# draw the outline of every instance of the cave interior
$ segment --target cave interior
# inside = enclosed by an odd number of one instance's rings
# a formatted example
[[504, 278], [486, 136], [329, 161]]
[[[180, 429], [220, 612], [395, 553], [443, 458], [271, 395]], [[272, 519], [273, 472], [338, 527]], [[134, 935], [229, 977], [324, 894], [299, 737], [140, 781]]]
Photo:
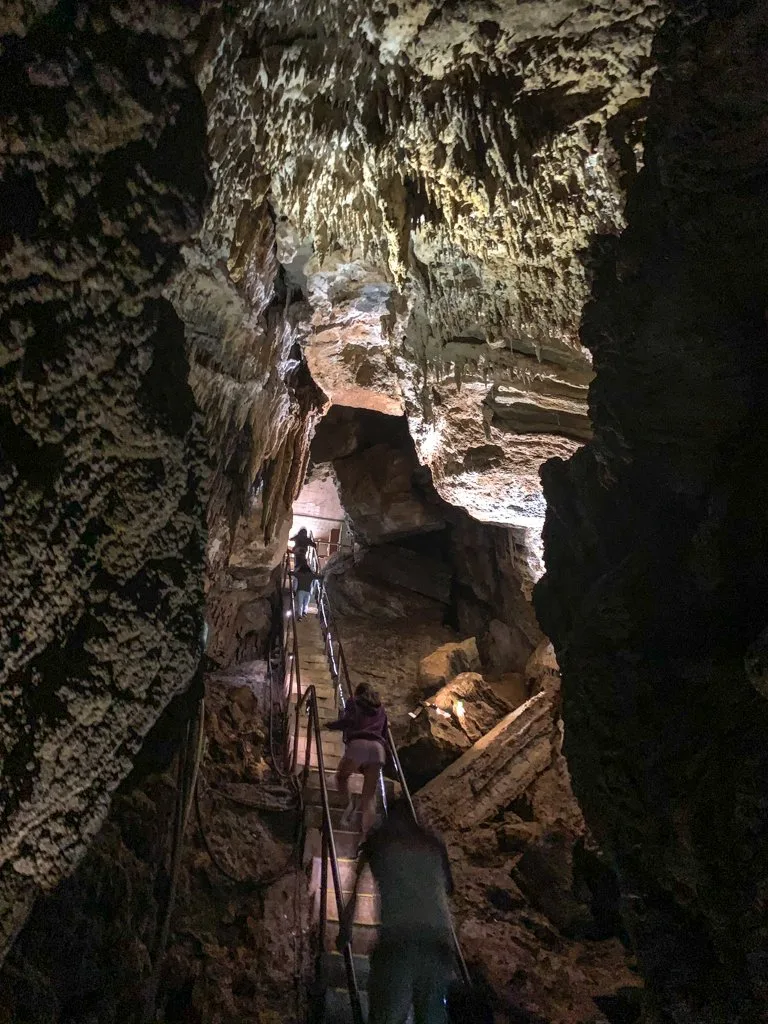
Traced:
[[[0, 1024], [295, 1024], [318, 1018], [318, 887], [313, 836], [324, 825], [288, 752], [309, 727], [286, 695], [296, 672], [337, 699], [343, 641], [345, 685], [371, 684], [383, 700], [399, 759], [382, 795], [406, 783], [419, 818], [444, 838], [455, 883], [452, 920], [477, 1001], [497, 1024], [766, 1024], [768, 1012], [768, 4], [743, 0], [6, 0], [0, 11], [0, 622]], [[322, 581], [301, 624], [283, 570], [291, 539], [304, 526], [317, 540]], [[327, 992], [324, 1020], [361, 1022]], [[334, 767], [343, 750], [323, 731], [326, 761]], [[370, 947], [351, 949], [362, 973]]]

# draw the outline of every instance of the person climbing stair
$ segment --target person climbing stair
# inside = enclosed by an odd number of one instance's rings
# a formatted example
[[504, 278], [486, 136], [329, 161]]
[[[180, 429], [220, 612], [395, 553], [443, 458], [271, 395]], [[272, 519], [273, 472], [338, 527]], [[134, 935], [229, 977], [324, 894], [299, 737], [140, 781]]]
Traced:
[[348, 701], [340, 718], [328, 724], [327, 729], [342, 731], [345, 747], [344, 753], [337, 770], [337, 785], [339, 792], [347, 797], [347, 806], [341, 824], [348, 824], [355, 811], [354, 799], [349, 792], [349, 778], [355, 771], [363, 774], [362, 807], [362, 833], [367, 834], [374, 824], [376, 815], [376, 792], [381, 770], [386, 761], [388, 722], [386, 713], [376, 690], [369, 683], [360, 683], [355, 690], [354, 697]]
[[407, 801], [401, 798], [392, 802], [385, 821], [367, 837], [360, 850], [353, 892], [345, 908], [336, 945], [342, 951], [350, 940], [355, 917], [359, 883], [366, 866], [370, 866], [380, 897], [380, 924], [378, 940], [372, 955], [368, 986], [369, 1002], [368, 1024], [404, 1024], [412, 1005], [415, 1024], [447, 1024], [446, 1002], [449, 985], [454, 974], [453, 936], [448, 898], [454, 889], [446, 847], [440, 838], [417, 822]]
[[306, 561], [301, 561], [291, 573], [291, 575], [296, 581], [297, 586], [296, 593], [296, 613], [299, 620], [303, 619], [308, 610], [313, 582], [322, 579], [321, 575], [310, 568]]

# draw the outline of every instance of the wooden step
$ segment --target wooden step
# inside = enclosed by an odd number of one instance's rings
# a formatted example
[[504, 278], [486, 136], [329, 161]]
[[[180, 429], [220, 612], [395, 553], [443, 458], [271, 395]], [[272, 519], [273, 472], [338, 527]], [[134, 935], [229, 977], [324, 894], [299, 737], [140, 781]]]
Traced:
[[[335, 692], [329, 684], [328, 686], [316, 686], [316, 695], [318, 703], [318, 711], [328, 708], [331, 704], [335, 705]], [[294, 688], [289, 699], [289, 705], [296, 705], [296, 692]], [[305, 681], [302, 675], [302, 692], [306, 691], [309, 685], [309, 681]]]
[[[354, 773], [348, 780], [349, 791], [355, 793], [362, 793], [363, 777], [360, 773]], [[396, 798], [400, 791], [400, 784], [385, 778], [385, 789], [388, 799]], [[329, 791], [334, 793], [338, 792], [334, 770], [326, 767], [326, 784]], [[314, 768], [310, 770], [308, 781], [308, 789], [319, 789], [319, 771]]]
[[[370, 955], [376, 944], [379, 929], [375, 926], [361, 925], [354, 925], [351, 943], [353, 955]], [[336, 941], [339, 929], [338, 922], [329, 920], [326, 926], [326, 952], [332, 952], [336, 950]]]
[[[322, 827], [323, 813], [322, 806], [319, 804], [305, 807], [305, 822], [307, 827], [318, 828]], [[345, 811], [345, 807], [331, 807], [331, 820], [334, 830], [341, 828], [341, 819]], [[362, 827], [362, 813], [356, 810], [351, 817], [351, 819], [347, 824], [347, 830], [354, 831], [361, 831]]]
[[[353, 1017], [349, 993], [347, 987], [343, 986], [338, 988], [329, 988], [325, 995], [325, 1013], [324, 1020], [330, 1024], [352, 1024]], [[362, 991], [359, 996], [364, 1020], [368, 1019], [368, 999], [367, 992]]]
[[[322, 805], [322, 792], [318, 783], [313, 785], [310, 776], [310, 782], [304, 791], [303, 797], [306, 808], [314, 807], [318, 807]], [[347, 803], [347, 798], [336, 789], [328, 787], [328, 796], [329, 806], [333, 809], [343, 809]], [[350, 781], [350, 792], [354, 793], [361, 794], [362, 790], [362, 780], [356, 788], [353, 784], [354, 776]]]
[[[363, 895], [359, 894], [356, 905], [354, 925], [377, 926], [380, 922], [377, 896], [371, 894]], [[338, 921], [338, 910], [334, 894], [329, 893], [328, 906], [328, 922]], [[351, 892], [345, 892], [343, 895], [345, 907], [351, 895]]]
[[[310, 776], [309, 783], [302, 794], [305, 807], [322, 807], [322, 792], [318, 781]], [[346, 807], [348, 801], [346, 796], [339, 792], [335, 785], [336, 780], [333, 778], [334, 786], [331, 787], [329, 779], [327, 791], [329, 806], [333, 809], [342, 809]], [[362, 776], [352, 776], [348, 781], [348, 792], [357, 798], [358, 803], [362, 793], [363, 781]], [[311, 769], [311, 772], [316, 772], [316, 769]], [[377, 798], [380, 793], [377, 789]]]
[[[341, 884], [343, 892], [348, 893], [353, 890], [355, 881], [357, 864], [355, 860], [348, 858], [338, 858], [338, 864]], [[366, 866], [359, 883], [359, 892], [371, 896], [376, 894], [376, 886], [370, 868]], [[313, 893], [320, 890], [321, 872], [321, 857], [314, 857], [312, 864], [312, 871], [310, 883], [310, 892]], [[327, 867], [329, 899], [335, 898], [330, 860]]]
[[[331, 733], [324, 732], [321, 738], [322, 747], [324, 755], [334, 754], [340, 758], [343, 754], [345, 745], [340, 735]], [[298, 745], [302, 757], [307, 744], [307, 740], [306, 733], [302, 730], [299, 736]], [[316, 747], [317, 737], [313, 735], [311, 745], [313, 749]]]
[[[356, 860], [358, 848], [363, 838], [360, 832], [345, 831], [334, 829], [334, 840], [338, 859], [349, 859]], [[320, 829], [314, 828], [309, 828], [306, 833], [305, 848], [305, 863], [311, 858], [322, 856], [322, 842]]]
[[[338, 766], [342, 757], [334, 752], [324, 752], [324, 763], [326, 770], [330, 769], [335, 770]], [[310, 758], [310, 768], [318, 769], [317, 745], [313, 743]], [[304, 767], [304, 755], [301, 753], [298, 759], [296, 774], [300, 774]]]

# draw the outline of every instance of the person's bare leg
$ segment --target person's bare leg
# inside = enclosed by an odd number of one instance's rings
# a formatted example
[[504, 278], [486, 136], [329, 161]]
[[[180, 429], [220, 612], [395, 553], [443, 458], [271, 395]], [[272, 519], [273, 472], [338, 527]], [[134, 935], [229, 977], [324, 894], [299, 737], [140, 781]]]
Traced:
[[344, 827], [350, 824], [354, 813], [355, 807], [354, 795], [349, 792], [349, 779], [352, 773], [357, 770], [357, 765], [347, 757], [343, 757], [338, 766], [336, 775], [337, 789], [346, 799], [346, 806], [340, 822], [341, 826]]
[[336, 771], [336, 779], [337, 789], [348, 801], [349, 797], [349, 779], [356, 767], [354, 763], [346, 757], [342, 757]]
[[376, 793], [380, 772], [380, 765], [367, 765], [362, 768], [363, 776], [362, 803], [362, 833], [366, 836], [375, 823], [376, 813]]

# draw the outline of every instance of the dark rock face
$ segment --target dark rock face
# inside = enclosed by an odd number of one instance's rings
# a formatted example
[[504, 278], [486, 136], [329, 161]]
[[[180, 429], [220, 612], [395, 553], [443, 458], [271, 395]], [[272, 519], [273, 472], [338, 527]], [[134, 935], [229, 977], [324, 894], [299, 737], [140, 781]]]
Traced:
[[[263, 664], [251, 663], [236, 671], [206, 679], [207, 750], [198, 777], [199, 816], [194, 812], [189, 820], [167, 951], [159, 976], [158, 1010], [164, 1020], [240, 1022], [262, 1020], [296, 1020], [286, 992], [292, 991], [296, 963], [294, 943], [307, 902], [294, 903], [297, 880], [292, 853], [293, 815], [289, 790], [273, 778], [265, 761], [267, 692]], [[145, 742], [133, 773], [117, 792], [106, 821], [78, 868], [49, 894], [41, 896], [0, 971], [0, 1021], [63, 1024], [70, 1020], [138, 1024], [143, 1021], [168, 889], [168, 866], [177, 784], [173, 753], [181, 744], [183, 727], [193, 709], [195, 694], [188, 693], [173, 701]]]
[[202, 621], [203, 508], [200, 496], [204, 462], [180, 320], [162, 296], [181, 243], [197, 228], [206, 192], [204, 112], [184, 56], [197, 19], [197, 4], [158, 1], [126, 4], [13, 3], [0, 14], [3, 72], [0, 106], [0, 506], [2, 513], [0, 660], [0, 956], [40, 887], [50, 887], [77, 862], [106, 814], [111, 793], [128, 772], [142, 738], [195, 669]]
[[660, 70], [650, 99], [646, 167], [631, 193], [627, 229], [614, 252], [604, 258], [584, 320], [581, 339], [592, 349], [597, 377], [590, 394], [595, 440], [568, 462], [549, 463], [543, 476], [549, 505], [545, 538], [548, 573], [535, 596], [540, 619], [556, 646], [563, 674], [567, 757], [587, 821], [618, 862], [627, 916], [648, 988], [647, 1021], [758, 1022], [768, 1015], [768, 706], [760, 687], [760, 654], [768, 607], [768, 462], [765, 441], [768, 424], [768, 241], [768, 106], [766, 100], [768, 9], [760, 3], [677, 3], [655, 46]]

